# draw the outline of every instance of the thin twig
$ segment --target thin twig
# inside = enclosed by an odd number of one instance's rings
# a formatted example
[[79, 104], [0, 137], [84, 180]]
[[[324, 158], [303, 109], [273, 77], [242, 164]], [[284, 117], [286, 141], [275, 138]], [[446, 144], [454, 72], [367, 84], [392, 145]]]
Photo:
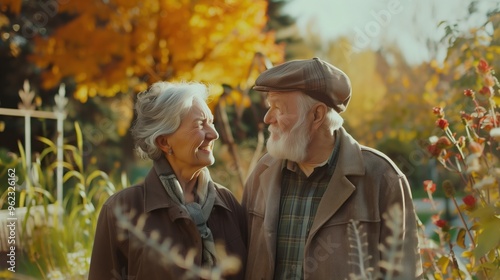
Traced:
[[461, 220], [468, 235], [471, 240], [473, 247], [474, 250], [476, 247], [476, 245], [472, 235], [468, 226], [463, 216], [462, 211], [461, 211], [455, 198], [455, 197], [452, 196], [451, 198], [459, 214], [460, 220]]

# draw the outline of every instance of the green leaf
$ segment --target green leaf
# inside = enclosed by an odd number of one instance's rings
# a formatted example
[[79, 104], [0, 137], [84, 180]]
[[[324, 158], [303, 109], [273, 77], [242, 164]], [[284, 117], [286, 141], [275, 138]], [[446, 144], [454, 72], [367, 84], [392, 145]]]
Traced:
[[24, 190], [20, 192], [19, 197], [19, 207], [24, 207], [25, 205], [26, 195], [26, 191]]
[[56, 148], [51, 146], [46, 148], [40, 153], [39, 159], [40, 157], [40, 160], [43, 160], [47, 154], [52, 153], [56, 154], [56, 150], [55, 150]]
[[109, 178], [108, 175], [104, 172], [100, 170], [95, 170], [87, 176], [86, 183], [87, 186], [90, 186], [91, 182], [95, 179], [99, 177], [100, 177], [105, 180], [108, 180], [109, 182]]
[[56, 146], [54, 142], [49, 139], [45, 137], [39, 136], [37, 136], [37, 140], [38, 140], [43, 143], [45, 144], [54, 150], [56, 150]]
[[500, 227], [500, 219], [496, 218], [490, 220], [487, 222], [483, 223], [483, 231], [478, 235], [477, 242], [477, 246], [474, 250], [474, 253], [477, 258], [479, 258], [485, 255], [490, 251], [495, 249], [500, 243], [500, 235], [498, 230]]
[[84, 182], [85, 180], [83, 175], [77, 171], [73, 170], [71, 170], [65, 174], [63, 178], [63, 182], [67, 182], [71, 177], [73, 177], [77, 178], [80, 182]]
[[22, 160], [21, 163], [22, 161], [22, 166], [25, 171], [27, 169], [26, 160], [26, 156], [24, 150], [24, 148], [21, 141], [19, 139], [18, 141], [17, 140], [18, 144], [18, 145], [20, 156]]
[[75, 122], [75, 129], [77, 140], [77, 145], [78, 149], [80, 152], [80, 154], [83, 154], [83, 139], [81, 129], [78, 122]]
[[445, 24], [449, 23], [445, 20], [443, 20], [439, 22], [437, 26], [438, 27], [439, 27], [444, 24]]

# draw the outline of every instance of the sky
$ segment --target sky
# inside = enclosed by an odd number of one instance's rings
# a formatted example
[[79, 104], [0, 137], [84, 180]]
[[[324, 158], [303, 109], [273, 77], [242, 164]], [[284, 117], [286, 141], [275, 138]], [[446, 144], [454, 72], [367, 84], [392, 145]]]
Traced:
[[457, 23], [465, 30], [476, 27], [485, 22], [486, 18], [486, 11], [500, 5], [500, 0], [479, 0], [478, 13], [469, 18], [468, 9], [471, 0], [321, 0], [291, 0], [285, 8], [285, 12], [296, 18], [298, 26], [304, 33], [307, 26], [312, 24], [324, 38], [335, 39], [341, 36], [348, 36], [351, 40], [354, 51], [370, 48], [377, 49], [389, 44], [395, 45], [401, 49], [407, 61], [412, 64], [416, 64], [433, 59], [440, 61], [444, 59], [446, 52], [446, 45], [442, 44], [438, 51], [430, 51], [427, 46], [429, 42], [439, 42], [445, 33], [443, 26], [438, 27], [439, 22], [446, 21]]

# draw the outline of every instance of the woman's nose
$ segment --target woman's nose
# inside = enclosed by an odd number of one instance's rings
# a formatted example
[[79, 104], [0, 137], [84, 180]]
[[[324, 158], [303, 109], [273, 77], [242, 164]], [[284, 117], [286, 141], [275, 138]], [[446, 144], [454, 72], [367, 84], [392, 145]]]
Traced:
[[206, 137], [210, 139], [210, 140], [214, 140], [219, 138], [219, 135], [214, 125], [209, 125], [207, 131]]

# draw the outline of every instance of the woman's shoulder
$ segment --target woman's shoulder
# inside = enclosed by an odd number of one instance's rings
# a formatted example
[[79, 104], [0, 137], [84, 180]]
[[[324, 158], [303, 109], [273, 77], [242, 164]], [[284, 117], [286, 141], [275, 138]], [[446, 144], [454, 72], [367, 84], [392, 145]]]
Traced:
[[224, 197], [231, 198], [235, 198], [234, 195], [231, 190], [230, 190], [225, 186], [221, 184], [214, 182], [213, 181], [213, 185], [219, 195]]
[[108, 207], [111, 206], [115, 206], [119, 205], [124, 206], [136, 206], [136, 204], [143, 202], [144, 192], [143, 193], [144, 188], [144, 184], [140, 183], [120, 190], [110, 196], [107, 200], [104, 205]]
[[232, 208], [236, 207], [240, 207], [240, 204], [235, 196], [232, 191], [223, 185], [222, 185], [218, 183], [214, 182], [214, 187], [219, 197], [228, 207]]

